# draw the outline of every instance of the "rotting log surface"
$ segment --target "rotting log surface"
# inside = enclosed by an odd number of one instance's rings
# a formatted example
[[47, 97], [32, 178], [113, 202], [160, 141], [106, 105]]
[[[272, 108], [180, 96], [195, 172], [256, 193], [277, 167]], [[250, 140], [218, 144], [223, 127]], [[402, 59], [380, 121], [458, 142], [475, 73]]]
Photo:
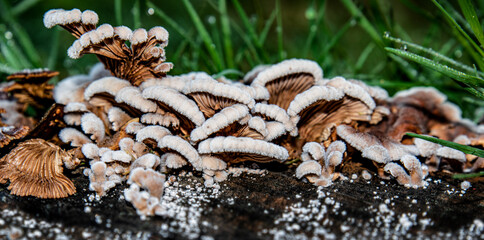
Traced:
[[[382, 180], [374, 176], [369, 182], [360, 177], [356, 179], [339, 180], [327, 188], [318, 188], [295, 178], [292, 170], [280, 169], [268, 172], [263, 176], [244, 173], [238, 177], [231, 177], [220, 185], [218, 190], [204, 188], [201, 176], [188, 174], [177, 178], [176, 183], [165, 189], [165, 205], [173, 209], [164, 216], [149, 217], [145, 220], [140, 219], [133, 207], [123, 199], [123, 186], [118, 186], [100, 200], [96, 200], [93, 193], [88, 190], [88, 179], [80, 174], [68, 175], [74, 182], [78, 191], [74, 196], [57, 200], [44, 200], [31, 197], [19, 197], [10, 195], [3, 184], [0, 189], [0, 236], [52, 239], [63, 235], [73, 239], [109, 238], [120, 237], [124, 239], [131, 237], [139, 239], [156, 239], [171, 238], [184, 239], [210, 236], [216, 239], [265, 239], [280, 238], [284, 239], [317, 237], [324, 238], [355, 236], [359, 239], [388, 238], [392, 236], [411, 238], [418, 236], [434, 239], [468, 237], [479, 239], [484, 232], [482, 224], [484, 216], [484, 196], [482, 179], [472, 182], [472, 187], [463, 193], [460, 187], [461, 180], [455, 180], [446, 175], [430, 176], [429, 186], [425, 189], [410, 189], [400, 185], [393, 180]], [[203, 197], [195, 199], [190, 195]]]

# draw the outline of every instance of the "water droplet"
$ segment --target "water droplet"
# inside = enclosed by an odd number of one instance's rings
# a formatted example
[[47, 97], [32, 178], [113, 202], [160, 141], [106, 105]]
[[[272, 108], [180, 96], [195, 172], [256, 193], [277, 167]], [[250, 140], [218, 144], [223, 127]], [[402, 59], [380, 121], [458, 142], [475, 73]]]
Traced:
[[207, 22], [212, 25], [216, 23], [216, 19], [215, 16], [211, 15], [209, 17], [208, 15]]
[[390, 32], [386, 31], [385, 31], [383, 36], [385, 37], [383, 38], [389, 38], [390, 36]]
[[407, 51], [407, 47], [408, 48], [406, 44], [403, 44], [401, 47], [401, 48], [403, 51]]
[[154, 13], [154, 9], [153, 8], [149, 8], [147, 11], [147, 12], [149, 15], [153, 15]]
[[12, 32], [8, 31], [6, 31], [4, 35], [7, 40], [8, 40], [12, 39], [13, 35]]
[[306, 11], [305, 13], [305, 17], [309, 20], [313, 20], [315, 18], [316, 14], [315, 9], [313, 7], [309, 7]]
[[456, 50], [455, 53], [454, 52], [456, 58], [461, 58], [463, 54], [461, 50]]

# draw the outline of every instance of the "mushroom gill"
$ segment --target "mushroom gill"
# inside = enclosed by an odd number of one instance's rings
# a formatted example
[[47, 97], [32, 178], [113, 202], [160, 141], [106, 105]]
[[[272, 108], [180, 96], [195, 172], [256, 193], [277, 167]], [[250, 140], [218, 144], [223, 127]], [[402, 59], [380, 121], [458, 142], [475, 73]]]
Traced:
[[4, 183], [10, 179], [10, 184], [8, 188], [12, 194], [23, 196], [33, 196], [41, 198], [62, 198], [73, 194], [76, 192], [74, 184], [64, 175], [62, 166], [64, 162], [72, 162], [72, 156], [53, 143], [48, 142], [42, 139], [31, 139], [21, 143], [8, 154], [3, 157], [0, 161], [0, 183]]

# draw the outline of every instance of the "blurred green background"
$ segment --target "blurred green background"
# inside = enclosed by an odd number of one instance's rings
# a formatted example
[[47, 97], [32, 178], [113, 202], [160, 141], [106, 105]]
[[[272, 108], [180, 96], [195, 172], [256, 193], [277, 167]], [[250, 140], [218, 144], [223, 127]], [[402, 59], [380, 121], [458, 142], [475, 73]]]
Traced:
[[[167, 61], [173, 62], [175, 67], [169, 74], [179, 74], [194, 71], [205, 71], [216, 76], [224, 75], [232, 79], [239, 79], [248, 71], [258, 64], [272, 64], [288, 58], [305, 58], [317, 61], [323, 69], [325, 77], [341, 76], [363, 80], [369, 84], [382, 86], [391, 93], [414, 86], [433, 86], [447, 94], [449, 99], [463, 108], [466, 118], [479, 119], [482, 101], [478, 100], [447, 76], [388, 52], [385, 47], [407, 50], [408, 45], [398, 40], [403, 40], [414, 43], [460, 62], [478, 70], [474, 65], [476, 61], [465, 42], [455, 33], [455, 29], [446, 22], [441, 10], [431, 1], [411, 0], [340, 0], [315, 1], [267, 0], [263, 1], [247, 0], [182, 0], [178, 1], [118, 0], [111, 1], [89, 0], [0, 0], [0, 76], [3, 80], [10, 73], [26, 68], [47, 67], [61, 72], [57, 80], [73, 74], [85, 74], [97, 60], [95, 56], [86, 55], [77, 60], [69, 59], [65, 53], [75, 38], [59, 27], [48, 29], [43, 26], [43, 13], [53, 8], [93, 10], [99, 14], [99, 24], [125, 25], [131, 28], [163, 26], [170, 32], [169, 44], [166, 50]], [[471, 31], [456, 1], [438, 1], [466, 31]], [[471, 1], [476, 10], [477, 18], [483, 20], [484, 1]], [[391, 41], [388, 36], [399, 39]], [[433, 61], [440, 62], [434, 56]]]

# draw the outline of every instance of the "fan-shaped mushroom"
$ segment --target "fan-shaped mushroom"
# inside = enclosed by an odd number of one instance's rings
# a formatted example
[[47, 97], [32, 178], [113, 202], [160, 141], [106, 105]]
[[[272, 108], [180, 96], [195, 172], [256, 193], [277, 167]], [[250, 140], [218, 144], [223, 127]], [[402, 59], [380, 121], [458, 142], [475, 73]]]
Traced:
[[41, 139], [31, 139], [21, 143], [9, 153], [0, 160], [0, 183], [5, 183], [7, 179], [11, 181], [8, 188], [12, 194], [23, 196], [33, 196], [41, 198], [59, 198], [66, 197], [75, 193], [75, 186], [68, 178], [63, 175], [63, 163], [67, 161], [71, 162], [75, 162], [69, 154], [54, 144]]

